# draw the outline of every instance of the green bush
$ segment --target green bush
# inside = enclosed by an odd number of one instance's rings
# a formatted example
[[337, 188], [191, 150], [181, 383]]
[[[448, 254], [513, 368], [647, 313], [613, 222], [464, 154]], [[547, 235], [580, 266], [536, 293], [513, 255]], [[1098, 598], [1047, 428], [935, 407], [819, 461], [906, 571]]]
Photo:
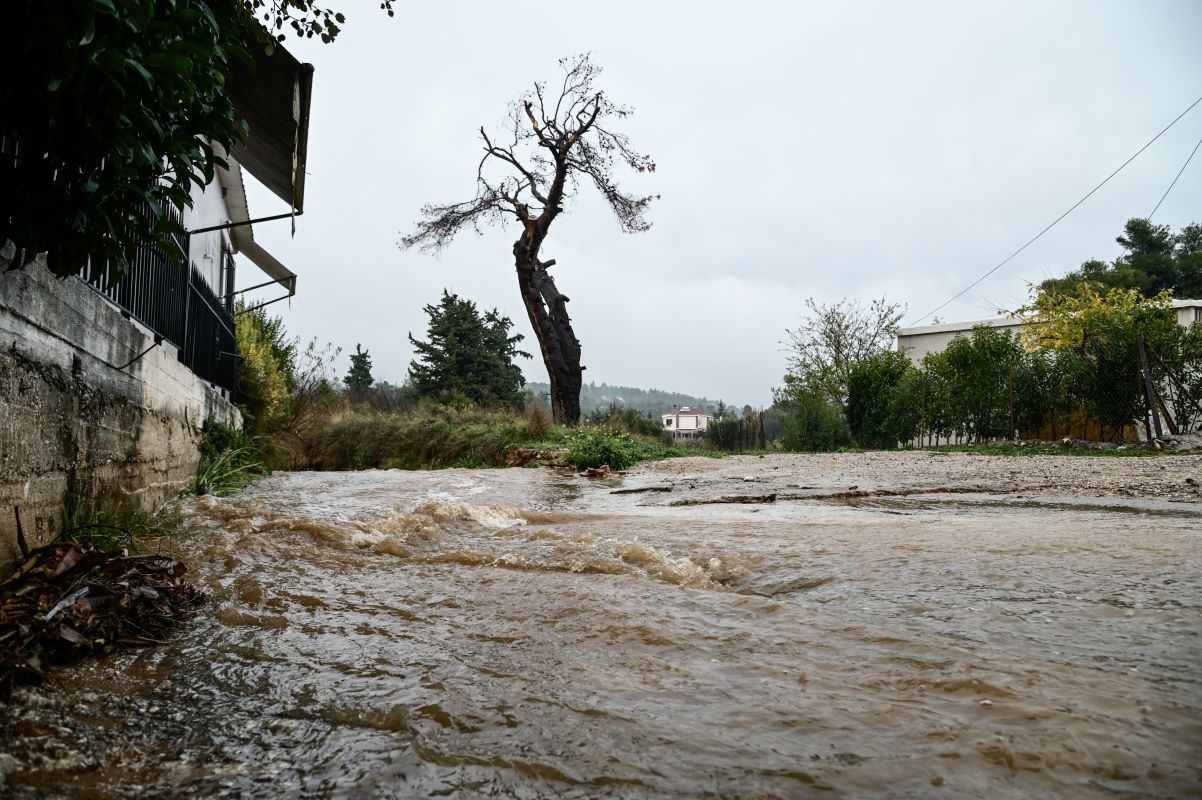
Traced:
[[259, 435], [280, 429], [289, 417], [292, 397], [296, 384], [297, 356], [296, 343], [288, 339], [281, 317], [271, 317], [262, 309], [248, 310], [240, 299], [236, 307], [236, 330], [239, 354], [243, 357], [239, 370], [239, 406], [248, 427]]
[[566, 460], [578, 469], [596, 468], [607, 466], [614, 470], [623, 470], [646, 458], [649, 447], [633, 439], [626, 433], [607, 433], [593, 429], [583, 429], [571, 435], [569, 439], [569, 448]]
[[899, 398], [899, 391], [909, 375], [915, 371], [905, 354], [893, 351], [871, 356], [852, 365], [848, 380], [849, 394], [845, 413], [851, 434], [860, 447], [892, 449], [900, 442], [912, 440], [917, 424], [916, 414], [910, 413], [913, 404]]
[[780, 412], [781, 435], [777, 440], [784, 450], [803, 452], [826, 452], [838, 450], [853, 445], [853, 440], [842, 408], [804, 389], [796, 382], [789, 382], [784, 390], [777, 390], [774, 409]]

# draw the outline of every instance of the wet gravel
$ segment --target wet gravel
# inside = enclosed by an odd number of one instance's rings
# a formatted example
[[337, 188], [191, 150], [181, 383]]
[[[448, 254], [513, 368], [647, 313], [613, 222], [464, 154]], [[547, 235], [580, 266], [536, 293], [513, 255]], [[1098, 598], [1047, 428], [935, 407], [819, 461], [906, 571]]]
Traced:
[[852, 497], [879, 494], [910, 494], [954, 492], [1053, 497], [1107, 498], [1202, 503], [1202, 454], [1168, 454], [1144, 457], [1093, 456], [997, 456], [929, 451], [872, 451], [868, 452], [684, 458], [641, 464], [628, 472], [625, 486], [672, 486], [672, 492], [659, 495], [667, 502], [722, 497], [779, 495], [780, 499], [846, 495]]

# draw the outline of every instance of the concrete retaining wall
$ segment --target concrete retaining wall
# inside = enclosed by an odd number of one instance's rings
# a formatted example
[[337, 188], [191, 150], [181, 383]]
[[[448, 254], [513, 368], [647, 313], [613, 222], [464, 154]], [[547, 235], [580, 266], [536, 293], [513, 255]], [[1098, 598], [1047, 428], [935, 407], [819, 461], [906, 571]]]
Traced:
[[105, 506], [149, 511], [194, 486], [201, 426], [208, 417], [232, 425], [241, 424], [237, 410], [218, 390], [198, 378], [178, 360], [171, 345], [153, 346], [155, 340], [81, 280], [59, 280], [39, 264], [9, 272], [6, 253], [0, 255], [0, 576], [10, 570], [18, 556], [14, 507], [18, 507], [29, 547], [51, 540], [62, 528], [64, 503], [69, 494]]

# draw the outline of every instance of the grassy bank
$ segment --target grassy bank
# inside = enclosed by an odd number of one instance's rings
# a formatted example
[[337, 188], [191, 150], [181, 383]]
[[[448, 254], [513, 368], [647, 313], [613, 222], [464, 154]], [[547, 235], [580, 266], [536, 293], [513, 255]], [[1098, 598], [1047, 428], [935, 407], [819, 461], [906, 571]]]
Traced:
[[606, 466], [621, 470], [641, 461], [702, 453], [697, 448], [672, 448], [659, 437], [631, 430], [619, 422], [570, 428], [553, 425], [544, 409], [536, 406], [524, 413], [474, 408], [458, 409], [431, 406], [403, 412], [385, 412], [366, 405], [342, 407], [321, 417], [307, 430], [284, 441], [266, 442], [263, 450], [268, 453], [287, 451], [293, 457], [287, 466], [322, 470], [393, 469], [427, 469], [519, 466], [529, 464], [569, 465], [579, 469]]

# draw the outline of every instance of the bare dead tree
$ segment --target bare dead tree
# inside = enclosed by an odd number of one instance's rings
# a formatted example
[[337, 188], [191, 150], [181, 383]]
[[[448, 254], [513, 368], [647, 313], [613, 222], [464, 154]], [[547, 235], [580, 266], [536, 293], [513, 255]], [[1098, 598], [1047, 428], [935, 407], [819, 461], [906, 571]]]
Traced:
[[503, 140], [492, 138], [480, 127], [484, 154], [477, 168], [477, 193], [473, 199], [455, 204], [423, 206], [415, 231], [401, 239], [400, 247], [438, 253], [465, 227], [482, 234], [481, 224], [519, 223], [520, 233], [512, 248], [520, 291], [549, 375], [553, 416], [557, 423], [575, 425], [580, 418], [581, 346], [572, 328], [566, 305], [570, 299], [560, 292], [548, 271], [557, 261], [540, 259], [540, 253], [554, 220], [564, 211], [564, 202], [574, 196], [582, 181], [591, 182], [609, 205], [625, 233], [642, 232], [651, 227], [644, 214], [655, 196], [638, 196], [622, 191], [614, 180], [614, 167], [620, 162], [639, 172], [654, 172], [655, 165], [651, 158], [632, 149], [626, 136], [608, 127], [632, 114], [632, 109], [611, 103], [593, 84], [601, 70], [584, 54], [559, 60], [564, 75], [556, 96], [547, 93], [546, 84], [535, 82], [533, 90], [512, 104]]

